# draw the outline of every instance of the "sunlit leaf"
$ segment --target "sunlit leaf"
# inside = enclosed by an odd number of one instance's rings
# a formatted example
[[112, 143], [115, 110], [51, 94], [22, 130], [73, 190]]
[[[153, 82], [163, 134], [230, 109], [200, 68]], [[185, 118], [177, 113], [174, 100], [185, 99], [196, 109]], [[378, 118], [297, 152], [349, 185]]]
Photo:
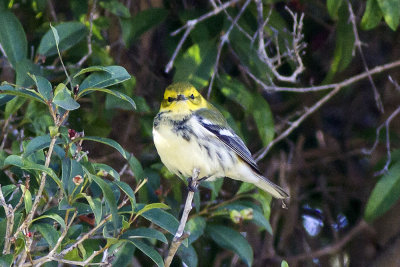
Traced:
[[44, 103], [45, 103], [43, 98], [34, 90], [30, 89], [17, 89], [9, 85], [1, 85], [0, 88], [0, 94], [7, 95], [19, 96]]
[[53, 98], [53, 103], [61, 107], [66, 110], [74, 110], [79, 108], [80, 107], [79, 103], [78, 103], [72, 98], [71, 93], [65, 86], [62, 89], [55, 93], [54, 100]]
[[160, 241], [166, 244], [168, 244], [168, 242], [165, 236], [159, 231], [155, 229], [151, 228], [134, 228], [136, 229], [129, 230], [124, 233], [121, 237], [123, 239], [133, 239], [142, 238], [155, 239]]
[[191, 244], [196, 241], [199, 237], [203, 235], [206, 225], [206, 221], [204, 218], [200, 216], [196, 216], [188, 221], [185, 227], [185, 231], [189, 232], [188, 243]]
[[385, 175], [383, 175], [375, 186], [368, 200], [365, 210], [364, 217], [366, 221], [371, 222], [382, 215], [392, 207], [396, 203], [400, 196], [400, 162], [396, 162], [389, 170]]
[[84, 90], [88, 88], [102, 88], [114, 85], [130, 79], [131, 77], [124, 67], [116, 66], [108, 66], [103, 69], [105, 71], [96, 71], [88, 76], [84, 81], [80, 84], [78, 97], [79, 97], [85, 94]]
[[361, 28], [365, 30], [369, 30], [374, 28], [378, 25], [382, 18], [382, 13], [377, 2], [377, 0], [367, 0], [366, 7], [364, 14], [361, 21]]
[[400, 16], [400, 1], [396, 0], [377, 0], [379, 6], [383, 14], [385, 21], [388, 25], [395, 32], [399, 24]]

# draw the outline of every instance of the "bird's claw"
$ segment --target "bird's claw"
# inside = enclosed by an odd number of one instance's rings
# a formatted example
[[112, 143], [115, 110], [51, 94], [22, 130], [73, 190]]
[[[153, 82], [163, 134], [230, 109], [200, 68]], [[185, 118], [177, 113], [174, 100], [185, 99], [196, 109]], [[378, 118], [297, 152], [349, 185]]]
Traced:
[[190, 177], [187, 179], [188, 183], [188, 190], [192, 192], [198, 192], [198, 185], [197, 181], [195, 182], [194, 182], [192, 177]]

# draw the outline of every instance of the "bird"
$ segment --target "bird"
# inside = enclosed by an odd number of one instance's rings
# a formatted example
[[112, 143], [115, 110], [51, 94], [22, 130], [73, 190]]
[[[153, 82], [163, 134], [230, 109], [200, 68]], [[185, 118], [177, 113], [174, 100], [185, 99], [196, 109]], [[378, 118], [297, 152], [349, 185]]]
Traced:
[[153, 122], [153, 140], [157, 151], [164, 165], [173, 173], [182, 178], [190, 179], [194, 170], [198, 170], [198, 181], [202, 180], [213, 181], [218, 178], [226, 177], [250, 183], [267, 192], [277, 199], [284, 199], [289, 198], [289, 194], [280, 187], [262, 175], [251, 153], [242, 140], [229, 125], [223, 115], [197, 91], [195, 87], [187, 82], [177, 82], [166, 87], [160, 109]]

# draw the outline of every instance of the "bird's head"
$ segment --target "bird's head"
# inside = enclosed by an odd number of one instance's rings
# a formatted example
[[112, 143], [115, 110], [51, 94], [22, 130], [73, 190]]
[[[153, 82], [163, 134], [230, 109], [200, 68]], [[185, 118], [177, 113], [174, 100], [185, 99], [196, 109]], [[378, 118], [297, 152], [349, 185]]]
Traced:
[[187, 114], [202, 108], [206, 108], [208, 105], [207, 101], [203, 98], [201, 94], [189, 83], [183, 82], [177, 82], [167, 87], [164, 94], [164, 98], [161, 103], [160, 111], [167, 111], [176, 112], [182, 114]]

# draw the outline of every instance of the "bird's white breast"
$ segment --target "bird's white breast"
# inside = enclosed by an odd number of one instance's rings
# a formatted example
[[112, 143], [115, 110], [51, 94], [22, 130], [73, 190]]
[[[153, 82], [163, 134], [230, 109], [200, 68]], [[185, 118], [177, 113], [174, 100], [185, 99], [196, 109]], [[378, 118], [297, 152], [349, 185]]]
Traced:
[[221, 177], [225, 177], [225, 172], [220, 163], [217, 157], [222, 157], [223, 162], [231, 161], [232, 156], [228, 155], [223, 145], [214, 135], [209, 132], [197, 122], [195, 118], [190, 118], [185, 125], [193, 131], [183, 138], [181, 134], [173, 131], [173, 125], [166, 123], [160, 123], [157, 128], [153, 128], [153, 136], [155, 145], [162, 161], [170, 171], [185, 177], [191, 177], [194, 167], [200, 170], [199, 178], [212, 176], [212, 178]]

